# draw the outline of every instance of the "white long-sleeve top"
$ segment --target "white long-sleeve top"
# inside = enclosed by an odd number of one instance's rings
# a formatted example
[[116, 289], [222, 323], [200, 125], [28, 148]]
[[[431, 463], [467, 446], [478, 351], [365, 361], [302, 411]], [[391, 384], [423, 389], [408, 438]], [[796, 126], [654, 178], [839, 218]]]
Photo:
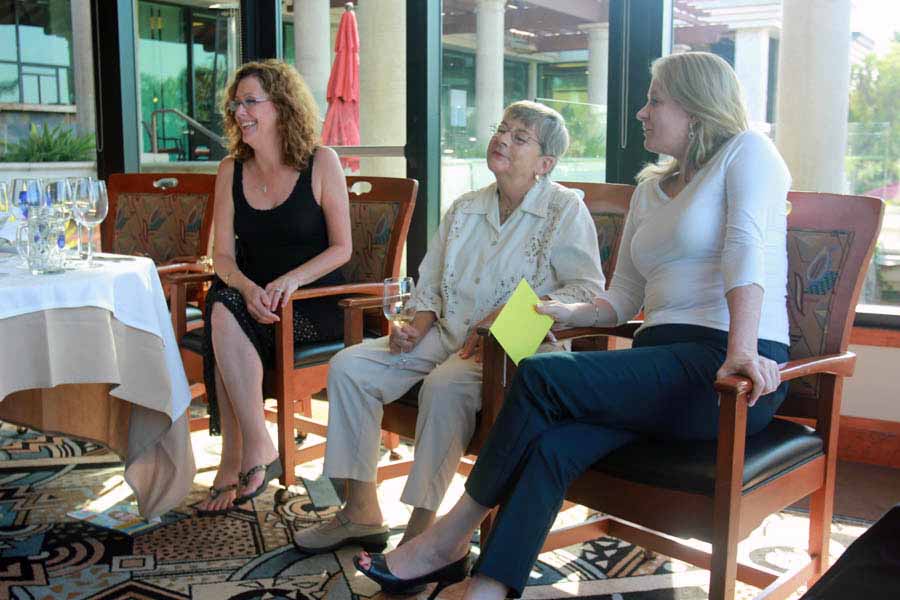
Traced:
[[412, 303], [417, 311], [433, 311], [436, 315], [442, 342], [449, 352], [461, 347], [471, 328], [495, 309], [505, 303], [523, 277], [527, 280], [538, 296], [547, 296], [563, 302], [588, 302], [601, 293], [605, 282], [600, 262], [596, 230], [591, 215], [577, 193], [543, 177], [528, 192], [519, 206], [501, 226], [496, 182], [458, 198], [444, 216], [421, 264]]
[[728, 331], [730, 319], [725, 294], [735, 287], [756, 284], [764, 290], [758, 338], [789, 344], [786, 302], [787, 266], [786, 239], [786, 198], [790, 183], [790, 175], [780, 155], [770, 140], [759, 133], [747, 131], [735, 136], [725, 144], [676, 197], [670, 199], [662, 189], [658, 178], [641, 182], [633, 195], [608, 296], [621, 324], [644, 309], [644, 328], [662, 324], [693, 324]]

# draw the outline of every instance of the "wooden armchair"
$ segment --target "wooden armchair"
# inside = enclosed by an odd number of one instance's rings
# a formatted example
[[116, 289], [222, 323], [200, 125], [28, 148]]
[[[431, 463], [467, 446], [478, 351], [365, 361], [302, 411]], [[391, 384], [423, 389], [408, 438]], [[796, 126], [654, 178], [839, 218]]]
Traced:
[[[107, 186], [109, 201], [109, 212], [101, 227], [102, 250], [106, 252], [143, 256], [153, 259], [162, 278], [164, 292], [169, 294], [165, 275], [192, 272], [202, 272], [206, 270], [200, 259], [209, 253], [215, 192], [215, 174], [166, 173], [156, 174], [118, 173], [110, 175]], [[202, 327], [203, 286], [195, 286], [190, 290], [182, 290], [185, 295], [184, 309], [172, 312], [173, 327], [177, 330], [196, 329]], [[182, 353], [186, 371], [192, 381], [202, 379], [202, 365], [191, 356]]]
[[[781, 380], [792, 380], [790, 391], [775, 420], [762, 432], [746, 438], [747, 394], [751, 388], [750, 380], [732, 376], [715, 382], [720, 395], [719, 441], [679, 443], [645, 440], [622, 447], [601, 460], [571, 486], [566, 500], [609, 514], [588, 523], [550, 533], [544, 551], [609, 534], [710, 570], [710, 599], [734, 599], [736, 578], [764, 590], [759, 598], [786, 598], [797, 586], [815, 581], [827, 567], [843, 377], [852, 375], [856, 356], [847, 350], [856, 304], [882, 220], [882, 201], [869, 197], [793, 192], [788, 195], [793, 207], [788, 219], [788, 309], [790, 321], [791, 361], [781, 366]], [[810, 495], [809, 561], [784, 574], [737, 562], [737, 545], [768, 515]], [[486, 331], [485, 372], [506, 372], [509, 380], [514, 366]], [[496, 387], [485, 393], [482, 415], [497, 415], [506, 391], [498, 378], [484, 378]], [[631, 337], [638, 324], [612, 329], [579, 329], [561, 333], [556, 337], [583, 338], [598, 334]], [[711, 555], [686, 545], [679, 538], [694, 538], [712, 542]]]
[[[412, 179], [355, 176], [346, 178], [349, 194], [353, 244], [352, 258], [341, 270], [347, 283], [342, 285], [304, 288], [297, 290], [291, 297], [292, 301], [329, 296], [366, 295], [375, 297], [381, 307], [384, 278], [399, 276], [401, 257], [415, 204], [418, 182]], [[298, 464], [324, 455], [324, 442], [298, 449], [294, 436], [312, 433], [325, 437], [328, 424], [313, 419], [311, 396], [326, 387], [328, 363], [331, 357], [345, 346], [341, 341], [293, 345], [293, 310], [290, 304], [277, 310], [280, 321], [275, 324], [276, 353], [275, 368], [266, 371], [264, 378], [264, 394], [277, 399], [277, 413], [273, 415], [278, 425], [278, 446], [284, 472], [281, 484], [288, 487], [296, 482], [294, 468]], [[183, 306], [185, 285], [213, 279], [214, 275], [194, 273], [169, 277], [172, 301]], [[202, 355], [202, 331], [187, 331], [182, 328], [175, 332], [183, 351]]]
[[[608, 282], [610, 278], [634, 186], [600, 183], [559, 182], [565, 186], [581, 190], [596, 227], [602, 266]], [[392, 453], [393, 462], [380, 466], [378, 470], [377, 481], [408, 475], [412, 466], [412, 460], [401, 461], [393, 451], [399, 444], [400, 436], [412, 440], [415, 435], [419, 386], [415, 386], [399, 400], [385, 406], [382, 421], [383, 443]], [[365, 310], [377, 310], [380, 314], [381, 299], [353, 298], [340, 302], [345, 308], [345, 345], [352, 345], [363, 340], [363, 315]], [[489, 413], [496, 407], [483, 406], [472, 438], [467, 448], [467, 455], [477, 454], [485, 440], [492, 424], [496, 417], [496, 412]], [[492, 391], [502, 384], [503, 373], [484, 368], [484, 389]], [[467, 457], [458, 466], [458, 472], [468, 474], [474, 461]], [[603, 340], [591, 340], [585, 343], [585, 348], [605, 348]]]

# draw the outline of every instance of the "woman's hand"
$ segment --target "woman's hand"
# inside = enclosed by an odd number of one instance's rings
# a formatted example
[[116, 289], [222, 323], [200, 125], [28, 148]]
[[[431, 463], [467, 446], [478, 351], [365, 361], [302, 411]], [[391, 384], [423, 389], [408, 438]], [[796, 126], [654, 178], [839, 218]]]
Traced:
[[279, 321], [279, 317], [271, 311], [269, 294], [263, 288], [250, 281], [239, 289], [243, 297], [249, 313], [257, 321], [263, 324], [271, 324]]
[[476, 324], [470, 329], [467, 337], [462, 347], [458, 353], [459, 357], [466, 359], [475, 356], [475, 363], [481, 363], [483, 358], [483, 349], [482, 338], [477, 332], [479, 328], [491, 325], [496, 318], [505, 306], [505, 304], [497, 308]]
[[777, 363], [756, 353], [731, 353], [726, 355], [725, 361], [717, 372], [717, 378], [722, 378], [731, 375], [742, 375], [752, 380], [753, 387], [748, 400], [749, 406], [754, 406], [759, 397], [775, 391], [780, 383], [779, 367]]
[[268, 302], [267, 306], [268, 310], [273, 311], [288, 304], [291, 295], [300, 287], [300, 283], [297, 278], [289, 274], [285, 274], [272, 281], [266, 286], [265, 291], [268, 297]]
[[554, 321], [552, 329], [555, 330], [576, 326], [575, 317], [578, 311], [579, 303], [565, 303], [555, 300], [541, 301], [534, 306], [537, 313], [550, 316]]
[[424, 333], [414, 324], [404, 324], [400, 326], [392, 325], [389, 338], [389, 349], [390, 353], [394, 354], [411, 352], [421, 340]]

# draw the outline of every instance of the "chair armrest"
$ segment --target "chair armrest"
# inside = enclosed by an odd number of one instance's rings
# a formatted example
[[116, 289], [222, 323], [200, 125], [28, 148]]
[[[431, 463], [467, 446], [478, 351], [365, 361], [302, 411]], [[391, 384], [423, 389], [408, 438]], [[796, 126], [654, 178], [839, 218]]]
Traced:
[[363, 310], [368, 309], [381, 308], [383, 303], [382, 292], [380, 289], [377, 293], [378, 295], [354, 297], [352, 298], [346, 298], [339, 301], [338, 305], [346, 310]]
[[163, 276], [161, 278], [164, 284], [175, 285], [183, 285], [210, 282], [215, 279], [215, 273], [211, 273], [204, 270], [203, 272], [188, 272], [166, 273], [159, 273]]
[[[856, 355], [852, 352], [845, 352], [840, 354], [812, 357], [787, 362], [779, 365], [779, 372], [782, 382], [810, 375], [827, 373], [847, 377], [852, 376], [855, 369]], [[720, 393], [741, 395], [752, 391], [752, 382], [747, 377], [732, 375], [716, 380], [715, 389]]]
[[383, 284], [377, 284], [382, 288], [369, 295], [342, 299], [338, 304], [344, 309], [344, 345], [349, 346], [362, 342], [364, 338], [364, 312], [376, 309], [381, 309], [383, 305]]
[[201, 263], [194, 261], [181, 261], [177, 262], [171, 262], [157, 266], [157, 271], [159, 275], [167, 274], [191, 272], [192, 273], [209, 273], [207, 267]]
[[[641, 326], [642, 321], [629, 321], [628, 323], [614, 327], [583, 327], [559, 330], [553, 332], [557, 340], [576, 339], [588, 337], [609, 336], [627, 338], [632, 339], [637, 328]], [[481, 336], [488, 336], [491, 322], [477, 328], [477, 333]]]
[[291, 296], [291, 301], [298, 300], [349, 294], [354, 294], [379, 295], [379, 304], [380, 306], [383, 283], [352, 283], [330, 286], [324, 286], [308, 288], [301, 288], [295, 291]]

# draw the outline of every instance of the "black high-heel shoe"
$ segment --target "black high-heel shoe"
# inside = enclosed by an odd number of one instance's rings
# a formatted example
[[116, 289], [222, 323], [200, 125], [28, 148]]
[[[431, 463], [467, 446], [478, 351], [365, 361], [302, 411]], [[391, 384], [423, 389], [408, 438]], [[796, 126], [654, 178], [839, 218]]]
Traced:
[[469, 553], [460, 559], [441, 568], [421, 576], [409, 579], [401, 579], [391, 573], [386, 563], [385, 554], [376, 553], [370, 555], [370, 566], [368, 570], [361, 568], [358, 556], [354, 556], [353, 563], [359, 571], [380, 585], [383, 591], [395, 595], [403, 595], [412, 593], [415, 588], [421, 589], [425, 585], [436, 581], [437, 585], [427, 600], [433, 600], [446, 587], [464, 580], [468, 574], [470, 568]]

